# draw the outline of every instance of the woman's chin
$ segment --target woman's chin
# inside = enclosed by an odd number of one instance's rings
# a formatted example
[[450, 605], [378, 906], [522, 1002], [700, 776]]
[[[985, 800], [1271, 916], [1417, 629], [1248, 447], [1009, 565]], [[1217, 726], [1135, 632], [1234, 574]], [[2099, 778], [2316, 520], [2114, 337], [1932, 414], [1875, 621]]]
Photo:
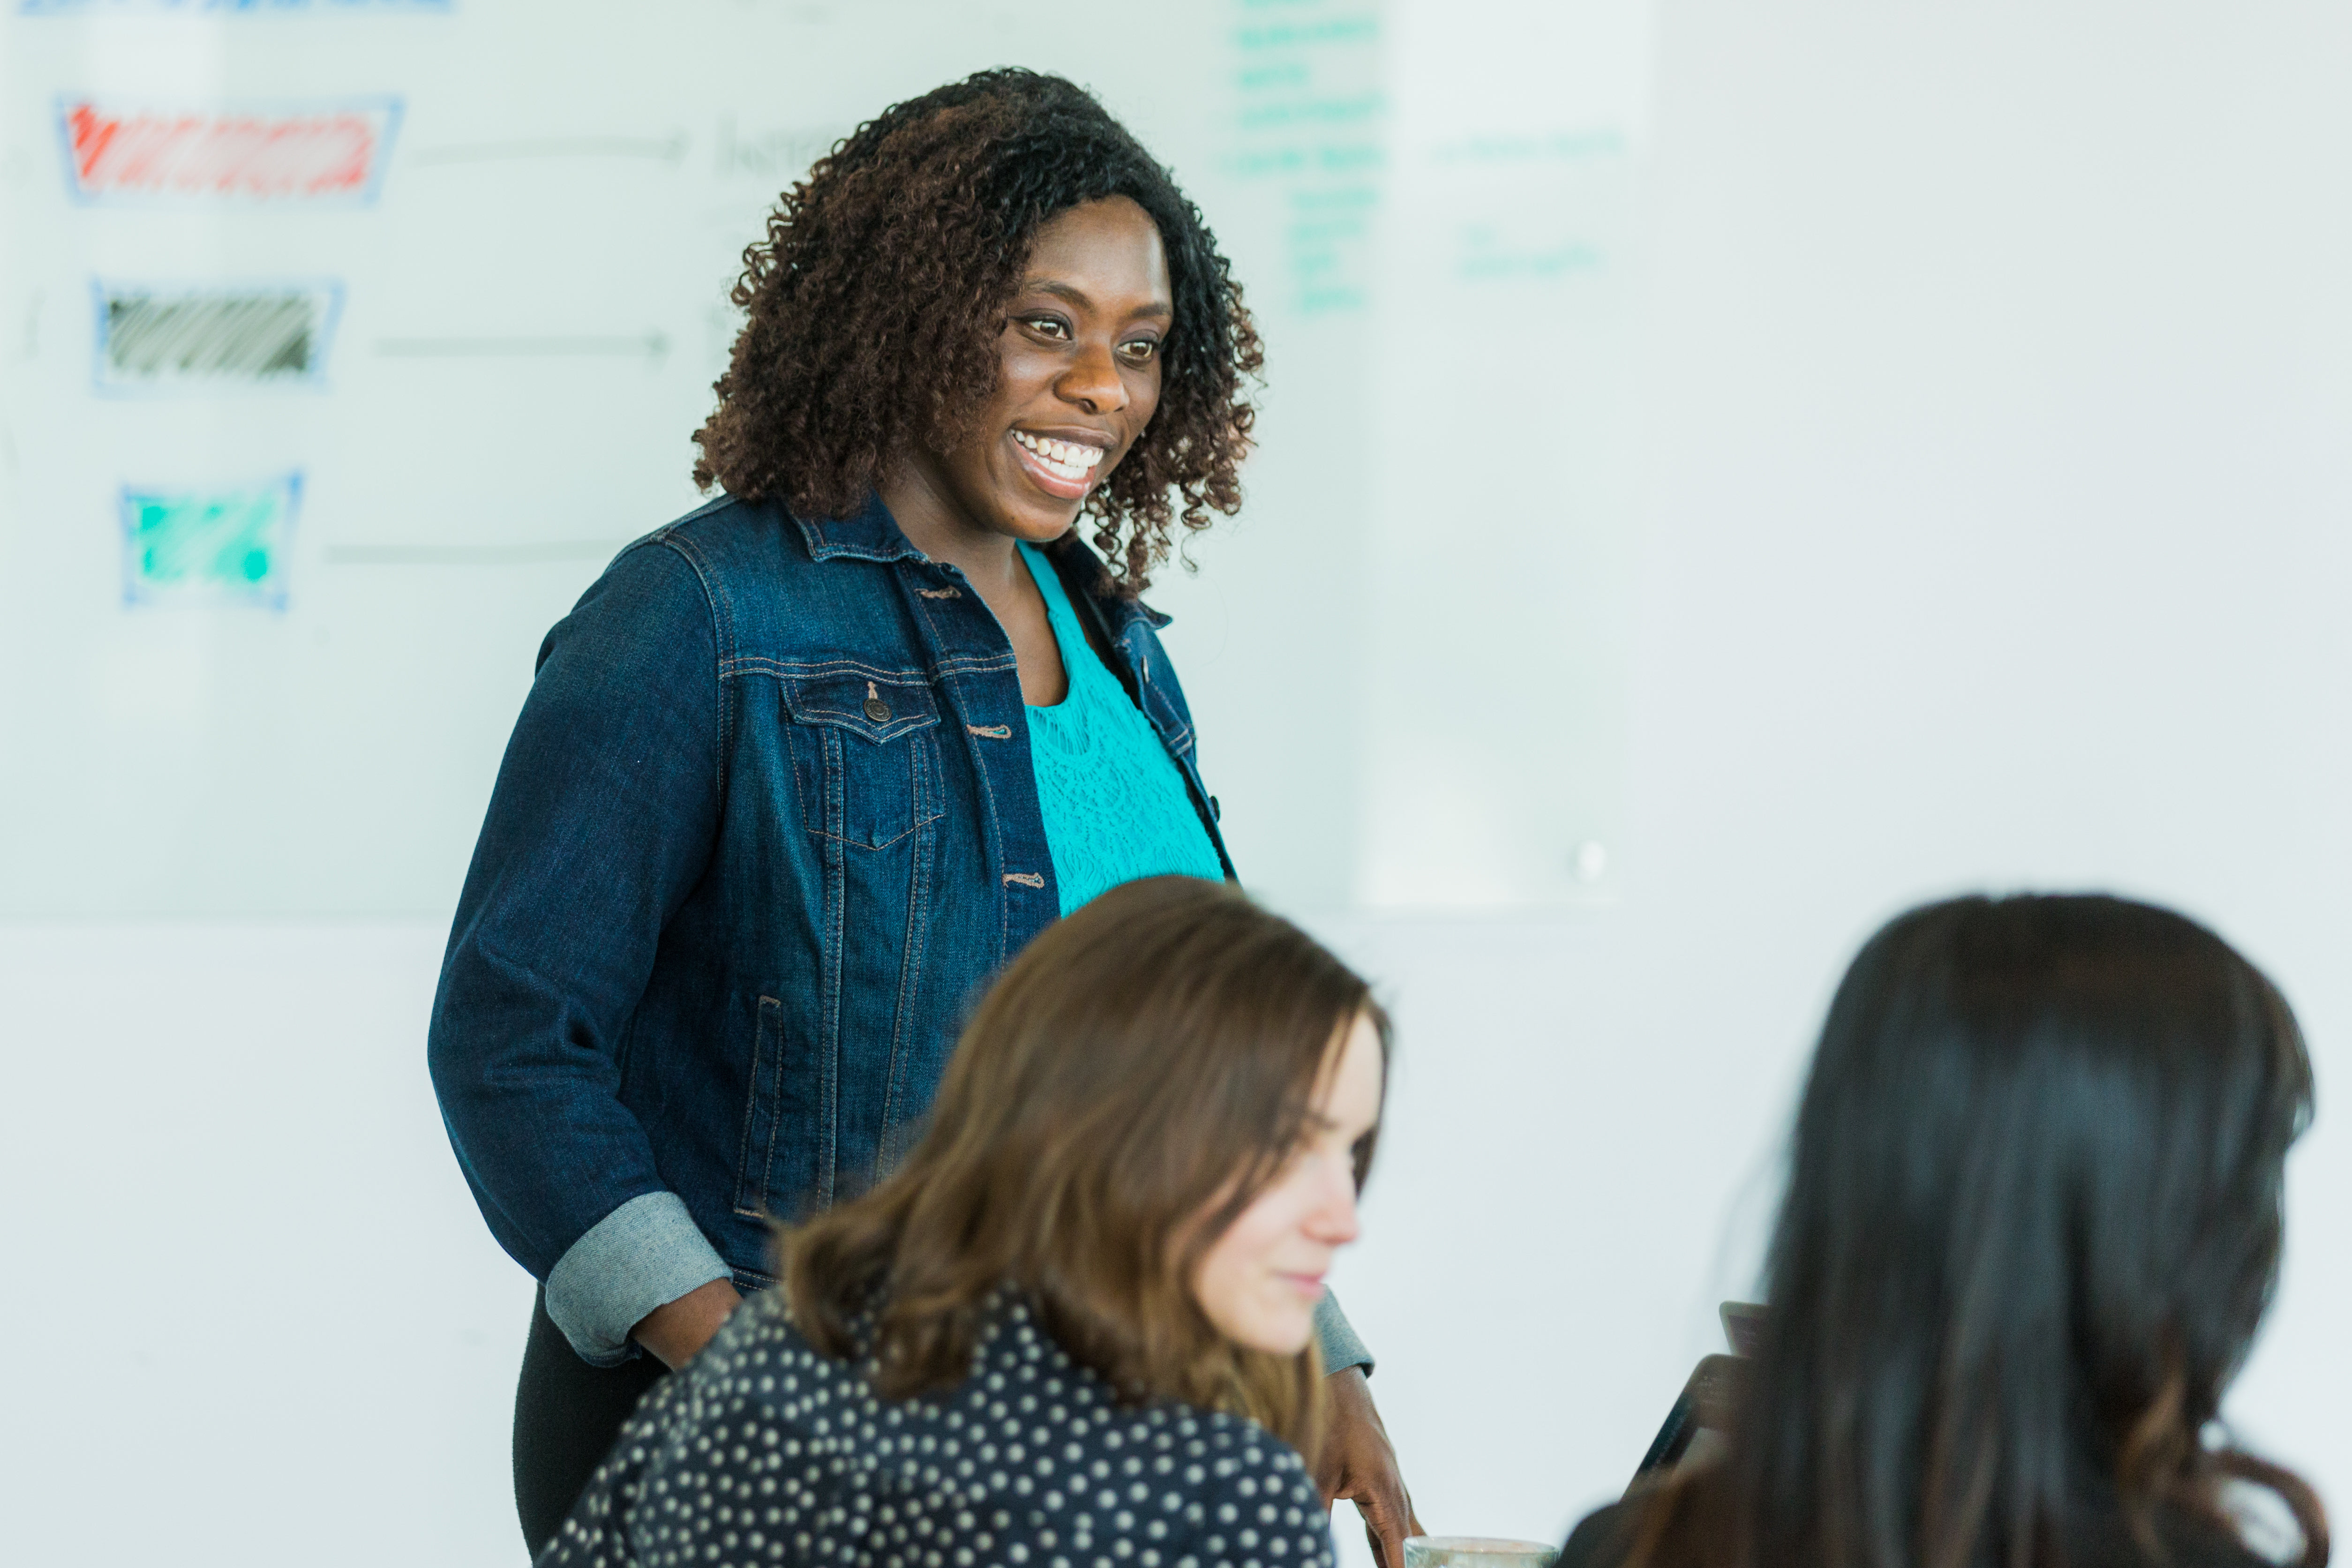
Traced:
[[1225, 1338], [1244, 1349], [1278, 1356], [1290, 1356], [1302, 1353], [1314, 1339], [1312, 1312], [1293, 1317], [1290, 1313], [1270, 1314], [1256, 1321], [1225, 1330]]
[[1075, 503], [1056, 511], [1041, 507], [1033, 502], [1018, 507], [1000, 508], [998, 531], [1023, 542], [1040, 546], [1052, 543], [1068, 534], [1076, 525], [1078, 509]]

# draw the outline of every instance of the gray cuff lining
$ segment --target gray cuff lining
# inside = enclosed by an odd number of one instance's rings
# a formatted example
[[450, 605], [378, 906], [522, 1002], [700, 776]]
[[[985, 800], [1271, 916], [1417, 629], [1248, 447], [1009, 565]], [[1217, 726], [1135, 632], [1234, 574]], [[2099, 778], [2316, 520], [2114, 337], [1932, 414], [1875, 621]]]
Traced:
[[638, 1352], [628, 1337], [632, 1328], [652, 1311], [712, 1281], [730, 1277], [731, 1271], [694, 1222], [681, 1198], [666, 1191], [643, 1195], [618, 1207], [578, 1239], [559, 1260], [544, 1283], [547, 1312], [576, 1354], [592, 1365], [609, 1366], [632, 1359]]
[[1359, 1366], [1368, 1378], [1372, 1373], [1375, 1359], [1352, 1327], [1328, 1288], [1315, 1311], [1315, 1328], [1326, 1375]]

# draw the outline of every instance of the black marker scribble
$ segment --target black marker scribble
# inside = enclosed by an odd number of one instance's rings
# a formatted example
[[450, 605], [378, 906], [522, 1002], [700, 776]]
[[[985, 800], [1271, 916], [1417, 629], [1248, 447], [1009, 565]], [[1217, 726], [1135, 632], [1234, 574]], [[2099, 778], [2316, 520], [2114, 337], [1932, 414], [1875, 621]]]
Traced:
[[167, 376], [217, 377], [259, 380], [311, 375], [320, 338], [320, 297], [307, 290], [247, 294], [161, 297], [145, 293], [110, 295], [105, 301], [105, 350], [108, 369], [114, 377], [152, 379]]

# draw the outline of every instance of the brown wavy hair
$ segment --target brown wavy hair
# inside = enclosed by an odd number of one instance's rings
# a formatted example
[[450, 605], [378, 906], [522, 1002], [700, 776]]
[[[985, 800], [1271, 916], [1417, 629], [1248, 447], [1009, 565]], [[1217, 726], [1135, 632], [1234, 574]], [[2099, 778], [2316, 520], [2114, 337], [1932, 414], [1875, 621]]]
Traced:
[[1164, 347], [1161, 400], [1143, 435], [1084, 504], [1115, 591], [1132, 597], [1168, 554], [1175, 525], [1195, 531], [1240, 506], [1239, 467], [1256, 416], [1243, 386], [1263, 368], [1261, 341], [1213, 235], [1168, 173], [1087, 91], [1059, 77], [1011, 68], [989, 70], [890, 107], [838, 144], [781, 197], [730, 297], [748, 312], [709, 419], [697, 433], [696, 482], [749, 500], [775, 499], [805, 515], [844, 517], [859, 507], [893, 462], [919, 443], [945, 453], [963, 440], [998, 374], [997, 340], [1038, 227], [1070, 208], [1114, 195], [1133, 199], [1156, 223], [1170, 270], [1175, 319]]
[[[1120, 885], [1048, 929], [1016, 959], [982, 1001], [950, 1061], [926, 1134], [899, 1170], [867, 1194], [778, 1234], [783, 1299], [793, 1321], [817, 1349], [844, 1359], [870, 1357], [877, 1392], [894, 1399], [951, 1387], [968, 1375], [981, 1322], [995, 1292], [1009, 1286], [1031, 1302], [1047, 1333], [1129, 1404], [1170, 1400], [1251, 1416], [1311, 1458], [1320, 1437], [1322, 1377], [1315, 1345], [1286, 1357], [1239, 1347], [1215, 1331], [1191, 1291], [1196, 1267], [1217, 1238], [1276, 1177], [1303, 1136], [1313, 1090], [1355, 1018], [1370, 1016], [1387, 1052], [1389, 1026], [1362, 980], [1308, 936], [1220, 883], [1165, 876]], [[1360, 1186], [1374, 1152], [1369, 1133], [1354, 1152]]]

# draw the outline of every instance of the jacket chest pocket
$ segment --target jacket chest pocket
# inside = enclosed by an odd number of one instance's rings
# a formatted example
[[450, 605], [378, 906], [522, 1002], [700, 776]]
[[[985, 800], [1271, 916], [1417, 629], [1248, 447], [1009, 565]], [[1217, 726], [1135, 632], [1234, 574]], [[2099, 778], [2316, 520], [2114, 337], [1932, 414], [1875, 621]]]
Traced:
[[796, 789], [803, 827], [812, 833], [854, 849], [884, 849], [941, 814], [937, 738], [938, 709], [932, 692], [921, 677], [854, 672], [788, 678], [782, 685]]

